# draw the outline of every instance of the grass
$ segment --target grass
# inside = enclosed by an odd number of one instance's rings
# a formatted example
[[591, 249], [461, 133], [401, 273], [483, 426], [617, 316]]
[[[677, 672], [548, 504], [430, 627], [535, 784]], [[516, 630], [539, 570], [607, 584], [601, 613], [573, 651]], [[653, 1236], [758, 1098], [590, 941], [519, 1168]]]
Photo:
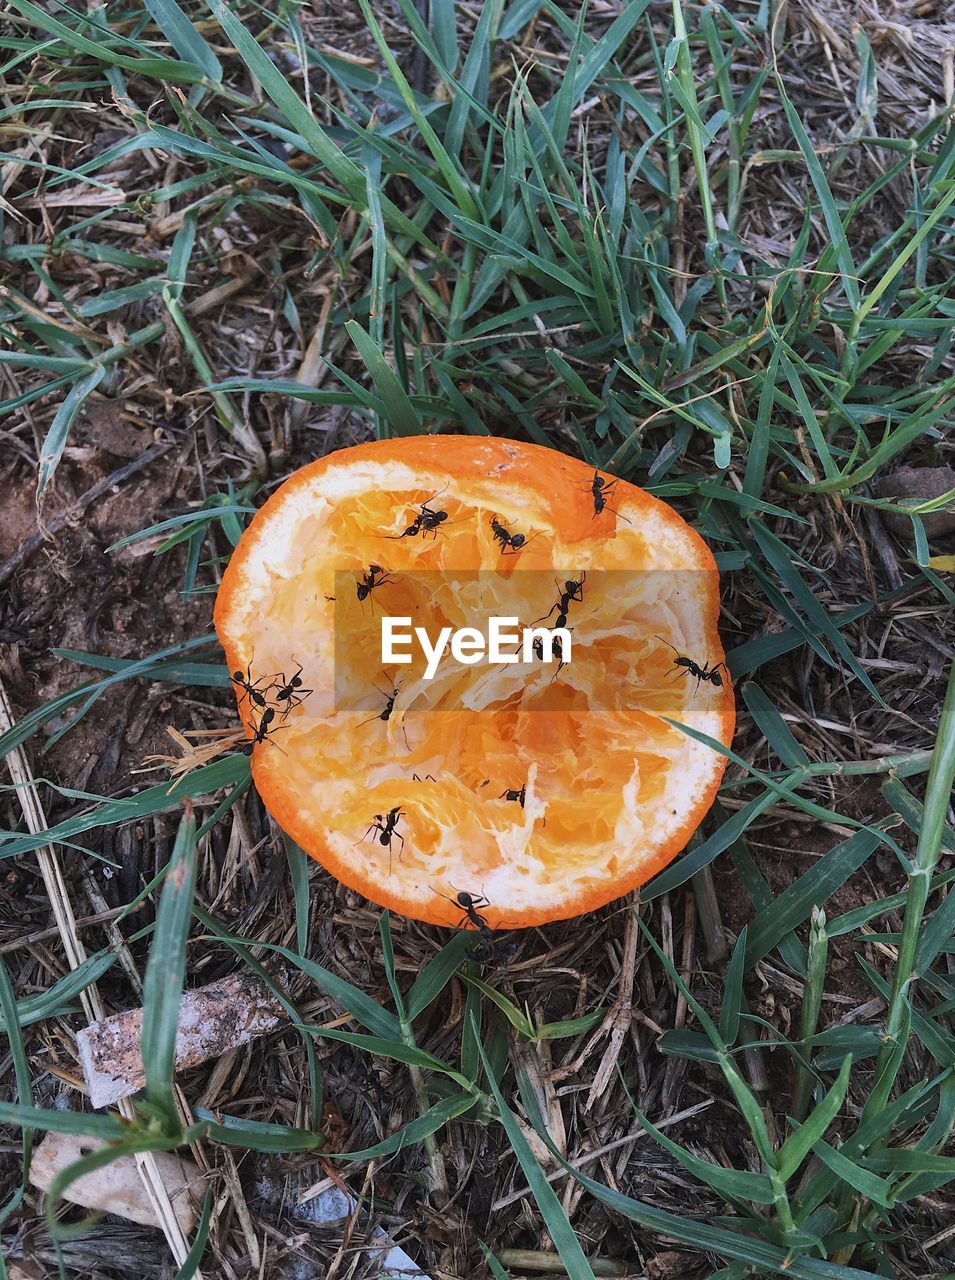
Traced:
[[[927, 701], [885, 674], [880, 619], [899, 619], [896, 659], [924, 646], [906, 602], [949, 611], [955, 599], [921, 521], [938, 502], [900, 508], [868, 483], [897, 461], [943, 462], [955, 398], [951, 298], [955, 136], [947, 110], [903, 134], [880, 113], [875, 58], [863, 32], [840, 146], [821, 145], [817, 107], [775, 5], [668, 7], [639, 0], [570, 15], [549, 0], [491, 0], [469, 8], [432, 0], [427, 22], [409, 0], [392, 9], [366, 1], [333, 41], [306, 9], [157, 0], [89, 10], [12, 0], [0, 37], [5, 129], [16, 147], [0, 293], [4, 410], [15, 429], [42, 500], [57, 488], [77, 422], [98, 395], [120, 396], [133, 377], [159, 380], [170, 352], [183, 364], [184, 408], [207, 419], [230, 469], [211, 492], [109, 548], [158, 537], [189, 598], [211, 593], [270, 468], [279, 479], [296, 428], [342, 414], [379, 434], [515, 432], [628, 477], [682, 508], [711, 543], [727, 579], [728, 662], [746, 713], [720, 800], [692, 849], [644, 889], [639, 958], [673, 999], [663, 1036], [664, 1094], [689, 1079], [720, 1098], [720, 1136], [684, 1142], [635, 1098], [645, 1067], [620, 1056], [616, 1129], [647, 1135], [688, 1190], [678, 1212], [633, 1196], [574, 1161], [529, 1064], [567, 1040], [571, 1059], [605, 1018], [604, 996], [573, 1017], [547, 1018], [466, 960], [464, 934], [437, 942], [409, 986], [409, 938], [380, 917], [374, 977], [357, 983], [312, 958], [308, 866], [287, 844], [294, 947], [234, 931], [194, 893], [199, 856], [250, 795], [247, 760], [232, 755], [177, 781], [101, 796], [62, 779], [39, 780], [61, 818], [40, 830], [4, 832], [0, 855], [21, 860], [50, 845], [56, 858], [95, 865], [97, 833], [186, 807], [169, 861], [128, 906], [158, 897], [156, 920], [128, 938], [144, 969], [146, 1095], [131, 1120], [37, 1106], [31, 1081], [30, 1029], [63, 1016], [110, 971], [117, 953], [105, 947], [47, 989], [19, 997], [0, 965], [0, 1009], [9, 1046], [0, 1119], [21, 1131], [25, 1169], [35, 1131], [57, 1128], [110, 1142], [83, 1167], [126, 1153], [226, 1144], [246, 1151], [314, 1153], [323, 1147], [320, 1045], [409, 1073], [411, 1117], [360, 1150], [325, 1152], [337, 1169], [399, 1159], [440, 1207], [452, 1190], [446, 1153], [468, 1124], [499, 1128], [566, 1274], [584, 1280], [600, 1269], [587, 1240], [631, 1221], [640, 1258], [660, 1239], [677, 1243], [687, 1274], [805, 1278], [926, 1274], [928, 1223], [955, 1178], [952, 995], [951, 791], [955, 774], [955, 676], [944, 689], [937, 659]], [[175, 1106], [171, 1070], [176, 1005], [197, 940], [265, 976], [291, 1013], [306, 1067], [307, 1101], [295, 1125]], [[59, 649], [93, 678], [29, 711], [0, 737], [0, 755], [45, 733], [48, 751], [129, 681], [163, 682], [183, 694], [230, 684], [209, 634], [131, 660]], [[845, 569], [868, 513], [897, 510], [912, 522], [899, 587]], [[226, 319], [238, 268], [226, 261], [223, 236], [251, 260], [272, 328], [258, 348]], [[826, 846], [777, 890], [758, 846], [768, 823], [789, 820]], [[672, 906], [686, 902], [689, 943], [695, 911], [713, 954], [690, 971], [675, 957]], [[107, 103], [113, 137], [87, 133], [77, 153], [58, 144], [80, 107]], [[191, 1253], [171, 1241], [183, 1277], [216, 1267], [209, 1203]], [[730, 877], [749, 906], [728, 947], [712, 873]], [[840, 1025], [837, 958], [856, 951], [861, 1013]], [[298, 1012], [318, 994], [351, 1017], [330, 1027]], [[301, 975], [294, 1003], [270, 977], [269, 954]], [[757, 996], [778, 974], [791, 1009], [782, 1021]], [[840, 910], [838, 894], [868, 870], [877, 893]], [[63, 1193], [74, 1166], [46, 1198], [49, 1231], [62, 1233]], [[488, 1266], [513, 1235], [517, 1220], [488, 1226]], [[24, 1208], [25, 1174], [2, 1211], [8, 1232]], [[431, 1010], [454, 1034], [421, 1036]], [[561, 1169], [577, 1194], [554, 1192]], [[871, 870], [886, 853], [896, 875]]]

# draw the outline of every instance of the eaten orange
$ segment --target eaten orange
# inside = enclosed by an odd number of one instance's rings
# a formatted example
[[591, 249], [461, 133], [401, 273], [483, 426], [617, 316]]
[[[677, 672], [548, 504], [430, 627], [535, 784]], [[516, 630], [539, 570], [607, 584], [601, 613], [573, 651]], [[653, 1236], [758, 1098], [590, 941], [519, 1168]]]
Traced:
[[[505, 439], [440, 436], [373, 442], [331, 454], [291, 475], [258, 512], [234, 551], [217, 596], [215, 620], [251, 744], [254, 781], [269, 812], [285, 831], [341, 881], [382, 906], [431, 923], [465, 926], [468, 895], [490, 928], [524, 927], [582, 914], [636, 888], [680, 853], [713, 801], [726, 756], [685, 729], [728, 745], [734, 729], [734, 701], [717, 628], [719, 599], [716, 563], [703, 541], [672, 508], [637, 488], [554, 451]], [[403, 619], [434, 638], [496, 615], [566, 631], [553, 652], [529, 647], [507, 665], [458, 661], [447, 651], [431, 680], [412, 637], [400, 651], [412, 660], [402, 665], [383, 662], [381, 640], [385, 619]]]

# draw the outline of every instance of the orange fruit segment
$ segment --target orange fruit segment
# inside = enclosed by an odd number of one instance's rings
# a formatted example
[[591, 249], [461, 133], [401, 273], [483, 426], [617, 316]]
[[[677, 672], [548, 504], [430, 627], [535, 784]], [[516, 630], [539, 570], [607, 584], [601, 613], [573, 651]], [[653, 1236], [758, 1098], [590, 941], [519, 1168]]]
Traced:
[[[531, 926], [591, 911], [645, 882], [683, 849], [713, 800], [726, 762], [722, 753], [685, 733], [681, 725], [728, 745], [734, 729], [734, 700], [718, 632], [718, 574], [709, 548], [675, 511], [643, 491], [554, 451], [504, 439], [441, 436], [375, 442], [337, 452], [297, 471], [268, 499], [238, 543], [217, 595], [215, 621], [250, 740], [254, 781], [267, 808], [282, 828], [341, 881], [384, 907], [430, 923], [467, 926], [466, 899], [479, 903], [479, 919], [493, 930]], [[443, 628], [486, 630], [490, 616], [567, 631], [563, 651], [519, 650], [527, 661], [463, 663], [446, 651], [429, 680], [426, 654], [410, 635], [401, 651], [409, 663], [382, 661], [382, 620], [404, 618], [434, 641]]]

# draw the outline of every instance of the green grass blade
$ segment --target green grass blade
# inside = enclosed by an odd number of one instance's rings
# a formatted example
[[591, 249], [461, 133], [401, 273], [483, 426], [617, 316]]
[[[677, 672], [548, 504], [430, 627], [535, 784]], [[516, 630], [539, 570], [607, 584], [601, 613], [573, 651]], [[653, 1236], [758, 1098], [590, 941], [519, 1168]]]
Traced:
[[112, 1142], [120, 1140], [127, 1131], [127, 1126], [115, 1116], [102, 1113], [94, 1114], [56, 1110], [0, 1101], [0, 1123], [22, 1127], [27, 1126], [47, 1132], [65, 1133]]
[[106, 367], [97, 363], [90, 372], [74, 384], [58, 409], [44, 441], [39, 457], [37, 487], [37, 499], [41, 498], [59, 463], [71, 429], [77, 415], [88, 397], [102, 381], [106, 373]]
[[191, 1280], [197, 1273], [208, 1239], [211, 1223], [211, 1217], [213, 1201], [213, 1189], [210, 1185], [206, 1190], [200, 1214], [200, 1219], [194, 1240], [182, 1265], [176, 1273], [175, 1280]]
[[357, 201], [364, 202], [365, 180], [361, 168], [334, 143], [254, 37], [221, 0], [208, 0], [209, 8], [257, 82], [336, 181]]
[[283, 840], [292, 883], [296, 922], [296, 940], [299, 953], [304, 956], [307, 952], [309, 936], [309, 909], [308, 856], [293, 839], [283, 832]]
[[722, 1039], [729, 1047], [735, 1044], [739, 1033], [740, 1013], [743, 997], [743, 983], [747, 945], [747, 936], [748, 926], [744, 926], [740, 933], [734, 948], [726, 973], [723, 986], [723, 996], [719, 1022], [719, 1031]]
[[383, 404], [388, 423], [397, 436], [409, 436], [421, 433], [421, 424], [410, 399], [381, 351], [368, 334], [355, 320], [348, 320], [345, 326], [369, 372], [376, 390]]
[[637, 922], [641, 931], [667, 972], [670, 980], [681, 994], [702, 1028], [716, 1053], [716, 1059], [740, 1111], [750, 1128], [754, 1143], [766, 1166], [772, 1170], [774, 1166], [773, 1154], [764, 1116], [756, 1099], [741, 1076], [729, 1054], [718, 1028], [701, 1004], [697, 1001], [665, 952], [660, 946], [642, 919], [638, 915]]
[[923, 975], [928, 973], [933, 962], [940, 952], [950, 944], [955, 934], [955, 892], [950, 890], [934, 913], [930, 916], [920, 933], [914, 961], [914, 970], [916, 974]]
[[190, 1141], [197, 1137], [209, 1137], [222, 1144], [263, 1152], [286, 1153], [315, 1150], [323, 1146], [324, 1138], [320, 1133], [274, 1124], [253, 1121], [246, 1118], [223, 1115], [216, 1116], [198, 1107], [193, 1110], [200, 1123], [181, 1137], [185, 1141]]
[[391, 1156], [396, 1152], [416, 1145], [444, 1127], [449, 1122], [473, 1108], [475, 1099], [471, 1095], [456, 1094], [435, 1103], [425, 1114], [409, 1122], [388, 1138], [372, 1146], [351, 1152], [325, 1153], [327, 1159], [353, 1162], [371, 1160]]
[[238, 753], [195, 770], [172, 785], [164, 782], [125, 799], [111, 800], [74, 818], [68, 819], [36, 835], [14, 835], [0, 842], [0, 858], [9, 857], [38, 848], [47, 843], [71, 843], [73, 836], [116, 823], [124, 822], [175, 809], [184, 797], [194, 798], [247, 779], [249, 775], [249, 759]]
[[187, 803], [166, 873], [144, 980], [141, 1052], [146, 1081], [145, 1092], [147, 1101], [163, 1115], [171, 1129], [179, 1127], [173, 1092], [174, 1066], [180, 1002], [186, 973], [186, 949], [191, 920], [197, 870], [196, 822], [191, 804]]
[[180, 57], [187, 63], [200, 68], [211, 83], [218, 84], [222, 82], [222, 66], [211, 47], [175, 0], [144, 0], [145, 6], [155, 22]]
[[797, 741], [783, 718], [761, 688], [752, 681], [747, 681], [742, 688], [743, 699], [754, 720], [772, 749], [787, 768], [796, 768], [810, 763], [809, 758], [802, 747]]
[[[98, 42], [82, 35], [76, 30], [50, 15], [29, 0], [10, 0], [11, 5], [29, 19], [39, 28], [61, 39], [69, 48], [92, 56], [100, 61], [146, 77], [150, 77], [176, 84], [192, 84], [201, 82], [204, 78], [202, 70], [197, 66], [167, 58], [155, 57], [133, 57], [118, 53], [103, 42]], [[62, 10], [74, 16], [80, 16], [63, 4]]]
[[491, 1003], [495, 1005], [514, 1029], [520, 1034], [528, 1038], [534, 1038], [536, 1034], [534, 1025], [525, 1013], [511, 1000], [504, 993], [497, 990], [474, 975], [468, 977], [469, 984], [477, 988]]
[[426, 1071], [445, 1076], [463, 1089], [470, 1089], [470, 1081], [441, 1059], [407, 1041], [389, 1041], [376, 1036], [344, 1031], [337, 1028], [298, 1023], [296, 1029], [318, 1037], [353, 1046], [370, 1054], [402, 1063], [420, 1072]]
[[[31, 1109], [34, 1104], [32, 1075], [24, 1043], [16, 998], [4, 961], [0, 955], [0, 1013], [3, 1017], [3, 1032], [6, 1036], [13, 1065], [19, 1105]], [[29, 1169], [32, 1150], [33, 1132], [30, 1126], [22, 1125], [23, 1152], [20, 1185], [0, 1211], [0, 1225], [4, 1222], [20, 1203], [29, 1183]]]
[[774, 794], [768, 790], [730, 816], [716, 831], [691, 852], [686, 853], [677, 861], [655, 877], [641, 890], [641, 899], [645, 902], [651, 901], [689, 881], [699, 871], [732, 845], [749, 825], [774, 803]]
[[417, 1050], [406, 1016], [403, 997], [398, 980], [391, 929], [390, 913], [386, 910], [381, 912], [378, 919], [382, 953], [382, 962], [386, 977], [395, 1005], [399, 1021], [406, 1032], [402, 1037], [405, 1044], [411, 1045]]
[[[320, 965], [284, 947], [273, 945], [270, 949], [283, 956], [336, 1000], [364, 1026], [375, 1035], [387, 1040], [401, 1042], [401, 1031], [399, 1020], [359, 988], [332, 973]], [[262, 944], [246, 939], [247, 946], [257, 946]]]
[[940, 198], [935, 207], [901, 251], [893, 260], [871, 292], [862, 301], [857, 310], [856, 324], [862, 321], [869, 312], [880, 300], [899, 272], [910, 258], [921, 246], [926, 237], [955, 202], [955, 184], [952, 184], [948, 192]]
[[64, 1226], [58, 1219], [61, 1203], [69, 1186], [80, 1178], [92, 1175], [123, 1157], [132, 1157], [143, 1152], [170, 1150], [175, 1141], [161, 1134], [144, 1132], [140, 1127], [131, 1132], [127, 1131], [121, 1139], [91, 1151], [58, 1171], [47, 1188], [45, 1209], [47, 1226], [54, 1239], [64, 1237], [74, 1233], [77, 1228]]
[[[40, 993], [22, 998], [17, 1005], [17, 1021], [21, 1027], [42, 1021], [59, 1013], [84, 990], [99, 979], [116, 961], [117, 957], [114, 951], [102, 950], [87, 957], [77, 968], [70, 971], [46, 990]], [[0, 1033], [11, 1035], [11, 1027], [4, 1009], [3, 1020], [0, 1024]]]
[[517, 1120], [507, 1105], [491, 1069], [483, 1048], [478, 1041], [478, 1046], [490, 1088], [498, 1108], [498, 1116], [536, 1202], [548, 1232], [560, 1257], [569, 1280], [594, 1280], [593, 1272], [582, 1250], [578, 1239], [569, 1222], [559, 1199], [546, 1177]]
[[927, 782], [923, 818], [914, 861], [909, 874], [909, 889], [897, 962], [894, 970], [885, 1028], [886, 1040], [877, 1065], [880, 1073], [864, 1108], [864, 1117], [883, 1108], [887, 1103], [895, 1077], [901, 1064], [901, 1056], [896, 1057], [896, 1047], [908, 1037], [905, 1025], [910, 1016], [926, 1046], [933, 1051], [922, 1027], [924, 1020], [910, 1009], [911, 986], [920, 932], [932, 876], [938, 861], [955, 779], [955, 662], [951, 667], [937, 735]]
[[761, 550], [783, 584], [792, 594], [795, 601], [804, 611], [814, 632], [823, 637], [841, 657], [868, 691], [881, 703], [881, 698], [827, 613], [798, 573], [787, 546], [758, 519], [750, 519], [749, 527]]
[[586, 1175], [568, 1163], [552, 1145], [545, 1134], [539, 1130], [540, 1135], [561, 1165], [587, 1190], [604, 1205], [648, 1230], [685, 1244], [745, 1263], [756, 1271], [785, 1277], [789, 1280], [872, 1280], [871, 1273], [824, 1260], [803, 1256], [764, 1241], [758, 1237], [708, 1224], [686, 1214], [680, 1215], [656, 1208], [610, 1188]]
[[387, 42], [368, 0], [358, 0], [363, 16], [405, 104], [425, 143], [432, 155], [458, 207], [465, 216], [474, 218], [479, 216], [479, 209], [472, 193], [471, 185], [462, 175], [459, 162], [449, 153], [421, 109]]
[[713, 1162], [705, 1160], [680, 1147], [652, 1124], [638, 1109], [634, 1108], [634, 1112], [639, 1122], [646, 1132], [677, 1160], [679, 1164], [691, 1174], [730, 1201], [745, 1200], [761, 1204], [773, 1204], [776, 1194], [767, 1175], [743, 1170], [729, 1169]]
[[839, 1150], [820, 1139], [814, 1145], [812, 1150], [841, 1182], [849, 1186], [873, 1203], [888, 1208], [893, 1205], [892, 1184], [848, 1158]]
[[148, 674], [168, 658], [216, 643], [214, 637], [206, 636], [182, 642], [159, 651], [144, 659], [123, 665], [121, 672], [100, 681], [88, 682], [49, 700], [25, 715], [9, 730], [0, 736], [0, 757], [4, 756], [78, 701], [85, 704], [50, 741], [55, 741], [83, 716], [101, 695], [115, 684], [130, 677]]
[[431, 21], [431, 28], [437, 50], [445, 66], [453, 72], [457, 63], [459, 54], [457, 24], [455, 9], [455, 0], [433, 0], [430, 7]]
[[461, 930], [445, 945], [435, 958], [424, 967], [416, 979], [406, 997], [407, 1017], [411, 1022], [427, 1009], [442, 991], [467, 957], [468, 950], [475, 944], [468, 931]]
[[846, 1057], [836, 1080], [828, 1092], [803, 1123], [783, 1144], [776, 1156], [776, 1166], [782, 1179], [787, 1182], [795, 1173], [814, 1146], [832, 1123], [839, 1111], [845, 1098], [850, 1078], [851, 1058]]
[[446, 148], [452, 155], [461, 154], [465, 132], [472, 109], [470, 100], [479, 95], [481, 89], [486, 93], [489, 63], [503, 6], [505, 0], [484, 0], [480, 15], [467, 51], [459, 80], [460, 92], [455, 93], [444, 138]]
[[510, 1280], [510, 1278], [499, 1261], [482, 1241], [478, 1241], [488, 1267], [494, 1280]]
[[798, 114], [787, 93], [782, 78], [777, 74], [776, 79], [777, 89], [787, 120], [806, 163], [810, 178], [817, 193], [840, 272], [846, 296], [853, 311], [858, 311], [860, 303], [857, 273], [849, 245], [845, 227], [814, 147]]
[[787, 934], [808, 919], [814, 907], [824, 902], [844, 884], [882, 844], [882, 838], [868, 830], [860, 830], [832, 849], [777, 897], [771, 905], [757, 916], [750, 926], [747, 948], [747, 968], [766, 956]]

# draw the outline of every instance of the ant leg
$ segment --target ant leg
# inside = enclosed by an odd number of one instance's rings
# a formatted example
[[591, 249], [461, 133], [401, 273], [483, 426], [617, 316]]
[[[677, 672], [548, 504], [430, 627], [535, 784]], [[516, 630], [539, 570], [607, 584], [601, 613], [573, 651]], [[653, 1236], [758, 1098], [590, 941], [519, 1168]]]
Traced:
[[677, 648], [670, 642], [663, 637], [655, 633], [653, 638], [655, 638], [663, 643], [679, 656], [682, 656]]
[[[315, 690], [311, 688], [301, 688], [296, 690], [293, 695], [294, 700], [290, 699], [289, 704], [289, 710], [302, 704], [308, 695], [309, 697]], [[288, 711], [282, 714], [287, 715]]]
[[459, 904], [454, 899], [447, 895], [442, 893], [434, 888], [434, 886], [429, 884], [429, 887], [435, 895], [447, 901], [459, 911], [462, 909]]
[[549, 619], [556, 609], [559, 611], [559, 600], [548, 612], [548, 613], [537, 619], [530, 625], [535, 627], [538, 623]]

